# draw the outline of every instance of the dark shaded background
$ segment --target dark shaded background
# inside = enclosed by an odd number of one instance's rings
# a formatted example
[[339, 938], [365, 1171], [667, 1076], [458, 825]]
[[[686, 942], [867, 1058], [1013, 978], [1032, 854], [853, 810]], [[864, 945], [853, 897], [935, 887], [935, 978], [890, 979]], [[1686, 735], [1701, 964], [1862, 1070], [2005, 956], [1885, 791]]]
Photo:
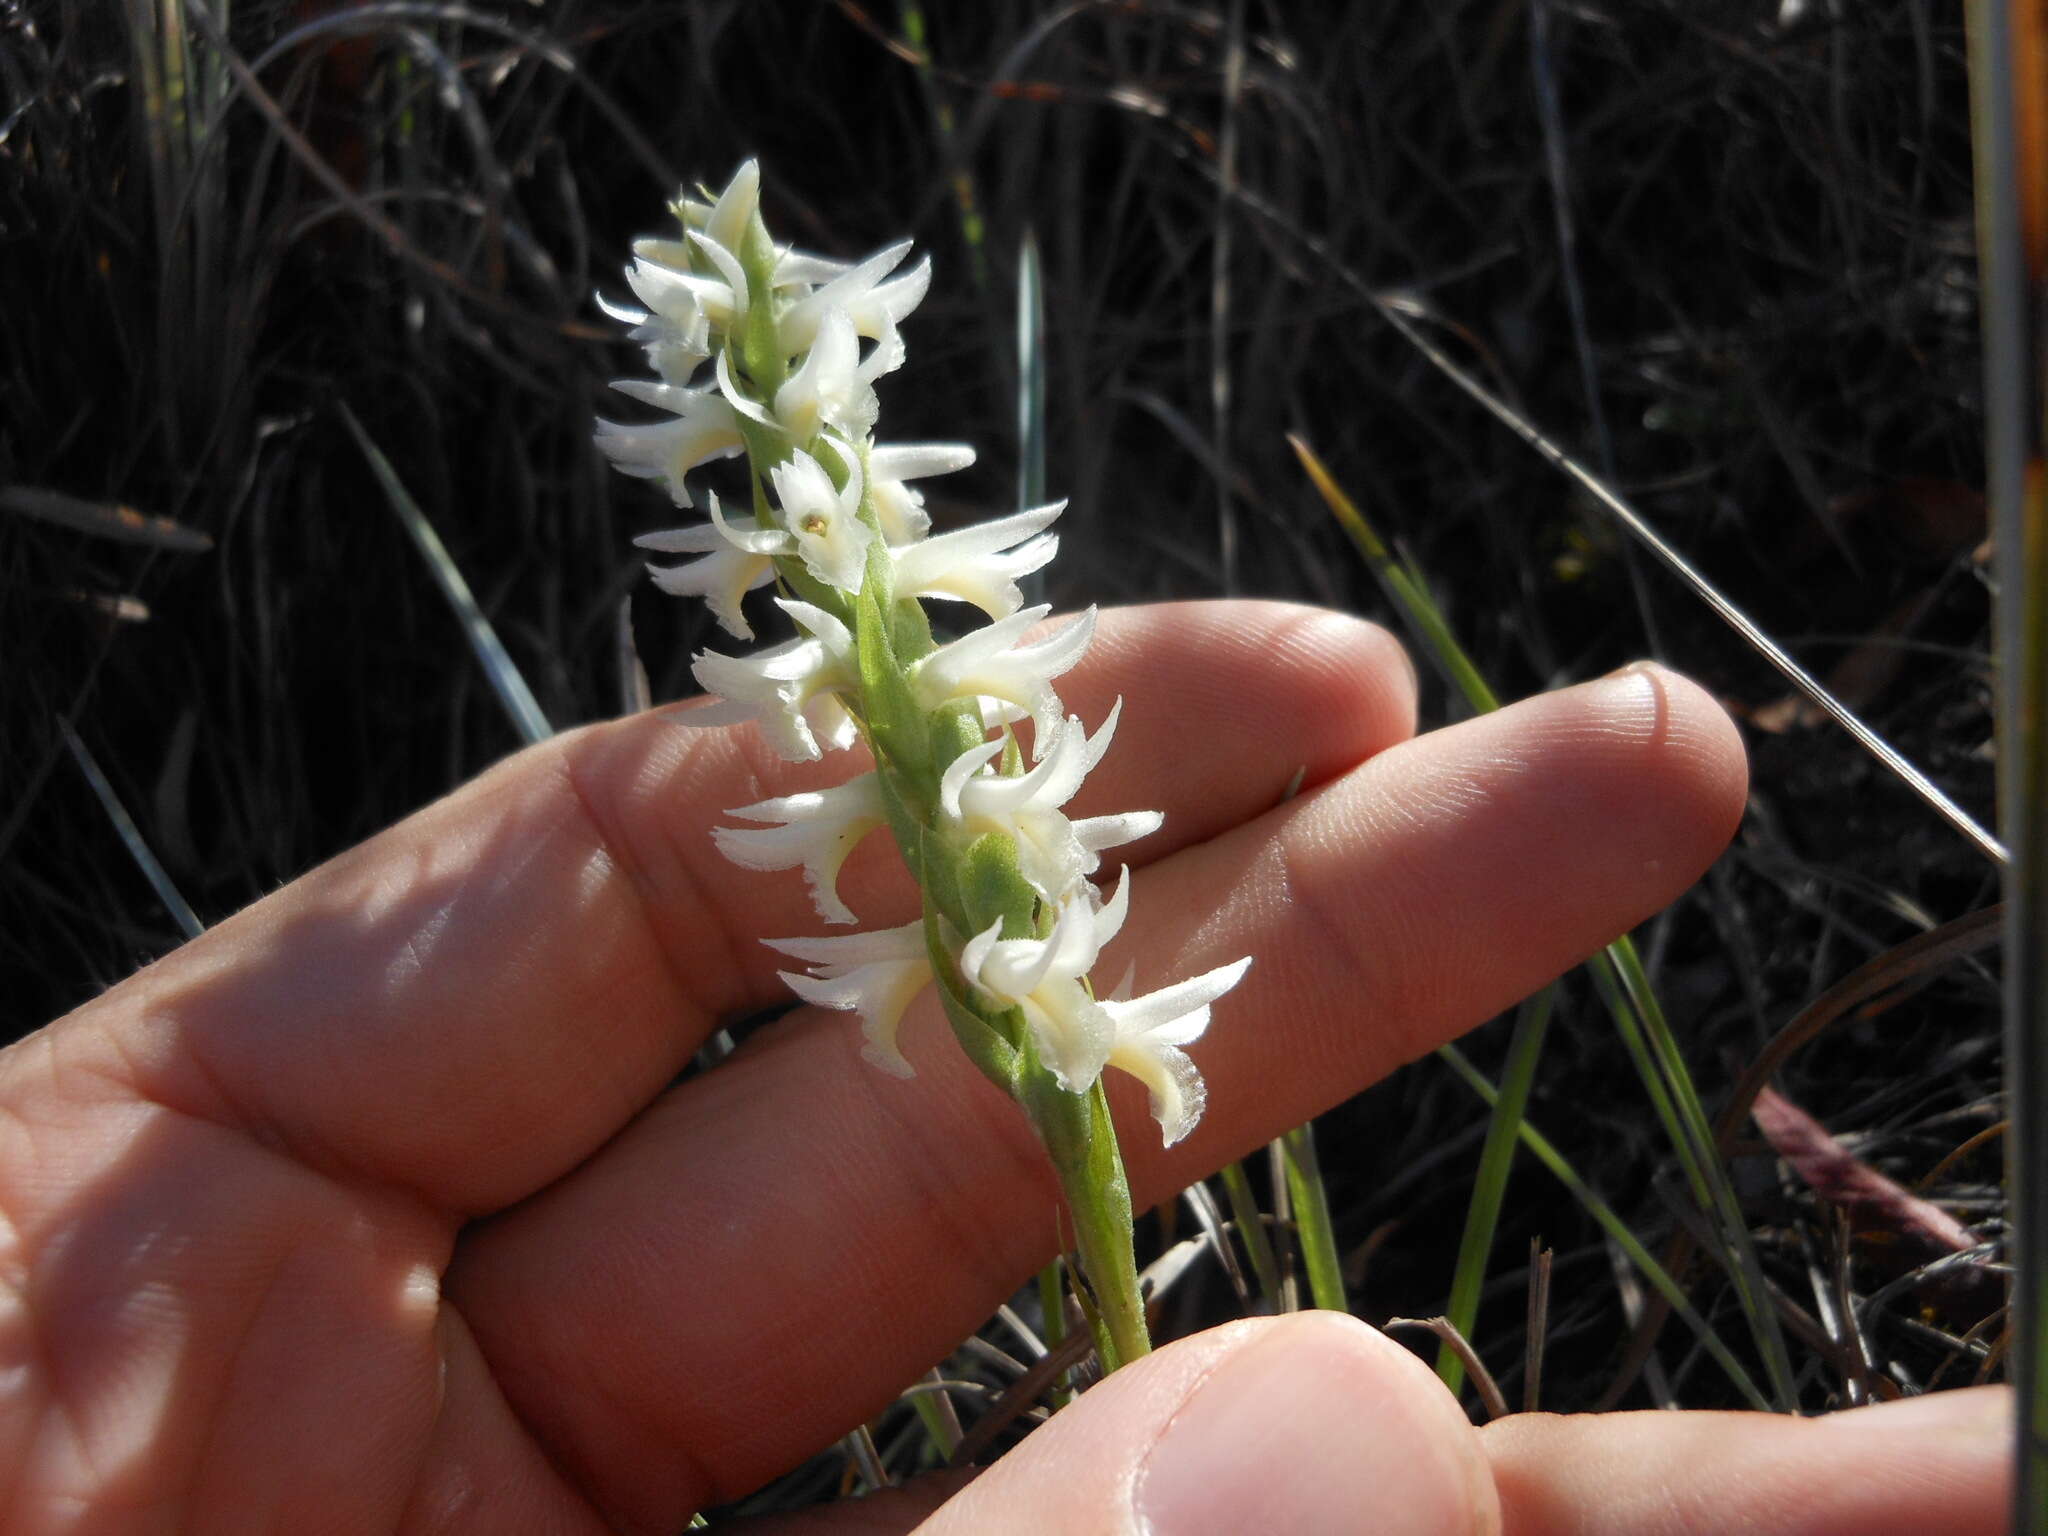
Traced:
[[[264, 97], [234, 84], [215, 13], [190, 4], [185, 89], [149, 93], [147, 6], [20, 4], [0, 15], [0, 481], [89, 503], [66, 524], [0, 506], [0, 1027], [17, 1033], [95, 993], [178, 940], [61, 739], [70, 721], [197, 914], [214, 920], [469, 777], [518, 742], [340, 415], [350, 408], [425, 510], [558, 727], [621, 708], [615, 612], [627, 599], [657, 700], [682, 694], [704, 616], [646, 589], [628, 539], [672, 520], [661, 493], [609, 474], [588, 441], [609, 378], [641, 366], [594, 304], [677, 185], [761, 156], [776, 231], [840, 256], [913, 233], [939, 274], [883, 393], [888, 437], [972, 439], [982, 464], [932, 488], [942, 523], [1015, 501], [1019, 242], [1043, 248], [1050, 494], [1073, 498], [1050, 596], [1071, 604], [1236, 593], [1292, 596], [1387, 617], [1373, 585], [1296, 469], [1282, 433], [1302, 431], [1419, 568], [1497, 687], [1515, 697], [1656, 652], [1714, 687], [1749, 724], [1757, 797], [1741, 842], [1698, 892], [1644, 936], [1660, 984], [1710, 1098], [1806, 998], [1884, 946], [1993, 898], [1991, 868], [1842, 738], [1790, 708], [1782, 682], [1555, 474], [1371, 314], [1359, 287], [1398, 295], [1442, 345], [1626, 490], [1671, 540], [1983, 820], [1992, 788], [1967, 109], [1959, 4], [1860, 4], [1036, 5], [582, 4], [534, 8], [238, 4], [226, 32]], [[1482, 1120], [1463, 1088], [1425, 1064], [1322, 1123], [1325, 1169], [1365, 1313], [1440, 1311]], [[1896, 1009], [1844, 1024], [1794, 1066], [1786, 1091], [1910, 1179], [1997, 1117], [1996, 1002], [1989, 977], [1963, 966]], [[1648, 1231], [1660, 1230], [1660, 1137], [1586, 988], [1569, 987], [1532, 1112]], [[1559, 1250], [1552, 1389], [1562, 1407], [1594, 1395], [1620, 1336], [1608, 1258], [1573, 1205], [1524, 1171], [1497, 1251], [1511, 1260], [1538, 1233]], [[1759, 1159], [1743, 1166], [1792, 1289], [1831, 1223]], [[102, 538], [88, 512], [119, 504], [208, 536], [199, 552]], [[1488, 1355], [1519, 1360], [1519, 1278], [1509, 1261]], [[1961, 1208], [1996, 1217], [1995, 1170], [1965, 1161], [1948, 1175]], [[1924, 1377], [1940, 1352], [1905, 1334], [1884, 1341]], [[1462, 712], [1431, 686], [1427, 721]], [[1188, 1323], [1221, 1305], [1191, 1288]]]

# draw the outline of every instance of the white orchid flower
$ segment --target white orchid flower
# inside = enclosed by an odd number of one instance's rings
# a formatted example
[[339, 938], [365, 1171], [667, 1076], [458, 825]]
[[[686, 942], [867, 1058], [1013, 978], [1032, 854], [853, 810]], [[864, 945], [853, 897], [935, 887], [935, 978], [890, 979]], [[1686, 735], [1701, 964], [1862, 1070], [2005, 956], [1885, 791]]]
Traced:
[[1002, 940], [1000, 920], [962, 946], [960, 965], [963, 977], [1000, 1005], [1021, 1010], [1041, 1058], [1067, 1092], [1084, 1093], [1100, 1074], [1115, 1044], [1114, 1021], [1083, 984], [1099, 953], [1120, 928], [1128, 909], [1128, 873], [1109, 900], [1097, 909], [1092, 888], [1076, 892], [1060, 903], [1052, 932], [1043, 939]]
[[1059, 728], [1056, 741], [1036, 767], [1019, 776], [983, 772], [1003, 750], [1003, 740], [984, 743], [959, 755], [941, 778], [940, 807], [947, 824], [958, 829], [963, 845], [992, 830], [1013, 836], [1024, 876], [1047, 900], [1060, 901], [1098, 867], [1100, 851], [1147, 836], [1163, 823], [1161, 812], [1143, 811], [1071, 821], [1060, 811], [1106, 751], [1120, 717], [1121, 698], [1101, 727], [1091, 738], [1078, 717], [1069, 717]]
[[781, 972], [782, 978], [798, 996], [817, 1006], [859, 1012], [864, 1036], [863, 1058], [878, 1069], [902, 1079], [916, 1074], [896, 1043], [902, 1017], [915, 998], [933, 978], [922, 922], [913, 922], [899, 927], [841, 936], [766, 940], [768, 946], [809, 964], [812, 974]]
[[1097, 613], [1092, 607], [1068, 625], [1033, 643], [1021, 643], [1024, 632], [1050, 612], [1049, 605], [1036, 605], [996, 621], [942, 647], [914, 665], [911, 674], [913, 691], [922, 707], [934, 710], [953, 700], [991, 698], [1025, 711], [1035, 722], [1034, 757], [1042, 757], [1050, 746], [1064, 711], [1050, 681], [1072, 667], [1084, 653], [1093, 636]]
[[879, 408], [869, 378], [862, 373], [859, 338], [850, 317], [840, 310], [832, 310], [822, 318], [816, 340], [802, 362], [775, 393], [772, 409], [774, 420], [798, 442], [808, 442], [820, 429], [829, 428], [854, 441], [869, 434]]
[[873, 446], [869, 451], [870, 496], [885, 541], [891, 545], [905, 545], [925, 537], [931, 520], [924, 510], [923, 495], [904, 482], [969, 468], [976, 460], [975, 450], [966, 444], [906, 444]]
[[802, 868], [816, 908], [826, 922], [850, 925], [858, 920], [836, 892], [836, 878], [846, 858], [867, 834], [887, 821], [877, 776], [870, 771], [836, 787], [768, 800], [726, 812], [730, 816], [777, 825], [746, 828], [713, 828], [713, 837], [722, 853], [733, 863], [756, 871]]
[[1161, 1128], [1164, 1145], [1171, 1146], [1184, 1138], [1198, 1122], [1206, 1106], [1206, 1086], [1190, 1058], [1181, 1048], [1203, 1035], [1209, 1022], [1213, 1003], [1238, 984], [1253, 962], [1247, 957], [1138, 998], [1104, 1001], [1099, 1005], [1112, 1021], [1115, 1036], [1106, 1063], [1139, 1079], [1148, 1089], [1151, 1111]]
[[912, 249], [912, 241], [904, 240], [882, 250], [838, 274], [786, 310], [777, 321], [778, 336], [785, 352], [791, 356], [813, 346], [828, 315], [836, 311], [847, 315], [859, 336], [879, 341], [920, 303], [929, 289], [931, 271], [928, 259], [893, 281], [881, 282]]
[[783, 757], [791, 761], [816, 760], [826, 750], [849, 748], [858, 737], [857, 726], [839, 698], [840, 693], [858, 694], [858, 675], [852, 635], [838, 619], [806, 602], [778, 598], [776, 603], [809, 633], [746, 658], [702, 652], [693, 661], [693, 673], [702, 687], [726, 700], [723, 706], [696, 710], [684, 717], [691, 724], [715, 725], [752, 718]]
[[753, 518], [726, 521], [715, 491], [706, 498], [712, 521], [708, 524], [643, 534], [633, 541], [639, 547], [659, 554], [694, 554], [702, 557], [674, 567], [647, 565], [651, 577], [661, 590], [672, 595], [701, 596], [724, 630], [738, 638], [751, 641], [755, 635], [742, 610], [743, 595], [773, 580], [773, 555], [788, 545], [788, 536], [776, 530], [761, 530]]
[[1058, 551], [1058, 537], [1043, 531], [1066, 509], [1064, 500], [905, 545], [891, 552], [897, 592], [905, 597], [942, 597], [971, 603], [993, 619], [1006, 618], [1023, 604], [1018, 579], [1045, 566]]
[[673, 414], [676, 420], [634, 425], [599, 419], [595, 440], [619, 471], [634, 477], [663, 480], [676, 506], [692, 506], [684, 476], [705, 462], [733, 456], [745, 449], [731, 405], [717, 393], [646, 381], [620, 380], [612, 385], [623, 394]]
[[828, 437], [823, 440], [830, 445], [847, 473], [845, 487], [835, 490], [828, 472], [813, 456], [800, 450], [769, 471], [786, 529], [807, 569], [821, 583], [852, 594], [861, 591], [868, 553], [875, 532], [858, 517], [864, 484], [857, 455], [851, 448]]

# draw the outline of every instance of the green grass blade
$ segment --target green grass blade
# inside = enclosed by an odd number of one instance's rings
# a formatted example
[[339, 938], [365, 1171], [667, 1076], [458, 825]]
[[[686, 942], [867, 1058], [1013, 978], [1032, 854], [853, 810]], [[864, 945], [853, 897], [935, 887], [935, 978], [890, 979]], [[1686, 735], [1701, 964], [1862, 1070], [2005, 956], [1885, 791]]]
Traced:
[[[1736, 1388], [1753, 1407], [1769, 1412], [1771, 1405], [1746, 1370], [1689, 1301], [1684, 1292], [1610, 1206], [1580, 1176], [1561, 1152], [1530, 1123], [1523, 1119], [1518, 1132], [1521, 1142], [1566, 1188], [1651, 1285], [1695, 1333], [1707, 1354], [1721, 1365]], [[1499, 1102], [1501, 1092], [1452, 1045], [1441, 1046], [1437, 1054], [1491, 1107]]]
[[187, 939], [199, 937], [204, 927], [144, 838], [94, 757], [66, 718], [59, 721], [67, 748], [136, 865]]
[[1264, 1299], [1277, 1309], [1280, 1301], [1280, 1270], [1262, 1212], [1242, 1163], [1234, 1161], [1223, 1168], [1221, 1174], [1235, 1225]]
[[[1625, 934], [1589, 963], [1596, 984], [1681, 1165], [1696, 1202], [1720, 1235], [1728, 1273], [1734, 1278], [1738, 1299], [1783, 1410], [1794, 1408], [1794, 1386], [1780, 1322], [1766, 1294], [1752, 1242], [1696, 1090], [1631, 941]], [[1358, 548], [1375, 578], [1439, 671], [1481, 713], [1499, 708], [1499, 699], [1466, 654], [1417, 573], [1396, 556], [1306, 442], [1290, 434], [1289, 441], [1313, 484]]]
[[[961, 1438], [959, 1421], [942, 1386], [932, 1391], [911, 1393], [909, 1400], [929, 1439], [939, 1452], [938, 1461], [943, 1464], [957, 1448]], [[939, 1383], [941, 1374], [935, 1369], [926, 1376], [927, 1383]]]
[[1041, 257], [1035, 233], [1027, 229], [1019, 248], [1016, 302], [1016, 329], [1018, 364], [1017, 426], [1018, 440], [1018, 475], [1017, 506], [1021, 510], [1045, 504], [1047, 491], [1047, 436], [1044, 352], [1045, 320]]
[[1278, 1143], [1284, 1163], [1288, 1189], [1311, 1296], [1316, 1307], [1339, 1312], [1349, 1312], [1330, 1210], [1316, 1154], [1312, 1121], [1287, 1132]]
[[932, 118], [937, 146], [946, 162], [952, 165], [951, 185], [964, 245], [968, 251], [976, 288], [986, 293], [989, 284], [985, 225], [968, 162], [959, 152], [956, 115], [939, 90], [933, 67], [929, 33], [923, 6], [915, 0], [901, 0], [900, 11], [904, 40], [913, 52], [916, 72]]
[[1447, 682], [1480, 713], [1500, 708], [1500, 701], [1454, 637], [1443, 616], [1413, 573], [1394, 555], [1307, 443], [1292, 433], [1287, 439], [1303, 468], [1430, 660]]
[[528, 745], [547, 739], [554, 731], [525, 680], [476, 601], [466, 581], [424, 513], [347, 405], [341, 406], [341, 414], [403, 526], [410, 535], [464, 631], [479, 664], [517, 732]]
[[[1037, 1286], [1042, 1315], [1041, 1326], [1047, 1354], [1056, 1354], [1067, 1337], [1066, 1299], [1064, 1279], [1064, 1258], [1056, 1256], [1038, 1273]], [[1065, 1407], [1073, 1399], [1073, 1391], [1064, 1383], [1064, 1373], [1061, 1381], [1051, 1389], [1054, 1410]]]
[[[1553, 1009], [1556, 989], [1552, 984], [1521, 1004], [1510, 1044], [1499, 1099], [1491, 1115], [1463, 1231], [1445, 1315], [1463, 1338], [1474, 1340], [1480, 1297], [1537, 1063]], [[1456, 1350], [1444, 1345], [1438, 1355], [1436, 1370], [1453, 1395], [1461, 1390], [1466, 1372]]]

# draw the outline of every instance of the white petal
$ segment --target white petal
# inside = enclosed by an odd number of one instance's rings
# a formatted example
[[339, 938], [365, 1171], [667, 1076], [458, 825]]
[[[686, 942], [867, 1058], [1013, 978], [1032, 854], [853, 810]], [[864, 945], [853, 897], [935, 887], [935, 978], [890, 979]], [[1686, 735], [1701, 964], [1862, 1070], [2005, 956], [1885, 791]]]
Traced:
[[842, 973], [855, 967], [891, 961], [906, 961], [929, 956], [923, 922], [915, 921], [901, 926], [842, 935], [816, 936], [762, 940], [767, 946], [819, 969], [821, 974]]
[[[750, 158], [739, 166], [711, 210], [703, 231], [710, 239], [732, 252], [740, 251], [746, 230], [758, 207], [760, 182], [759, 161]], [[741, 284], [738, 291], [745, 292]]]
[[876, 445], [870, 452], [870, 469], [877, 480], [905, 481], [930, 477], [970, 467], [976, 461], [976, 451], [971, 445], [943, 443], [915, 443], [907, 444]]
[[1004, 740], [986, 741], [965, 750], [949, 764], [941, 778], [940, 793], [941, 808], [945, 815], [956, 820], [962, 818], [961, 795], [963, 787], [978, 770], [994, 760], [1004, 749]]
[[1077, 841], [1088, 853], [1096, 853], [1132, 842], [1150, 835], [1163, 825], [1164, 815], [1159, 811], [1143, 810], [1074, 821], [1071, 825]]
[[[1034, 539], [1059, 516], [1067, 504], [1063, 502], [1003, 517], [909, 545], [895, 554], [895, 573], [899, 593], [909, 597], [946, 597], [971, 602], [995, 620], [1015, 612], [1022, 602], [1016, 579], [1044, 566], [1057, 550], [1056, 538]], [[1025, 547], [1007, 556], [997, 553], [1021, 542]]]
[[1181, 1046], [1200, 1036], [1209, 1021], [1209, 1005], [1233, 988], [1251, 966], [1250, 956], [1179, 983], [1134, 999], [1104, 1004], [1116, 1022], [1119, 1040], [1143, 1037], [1154, 1042]]

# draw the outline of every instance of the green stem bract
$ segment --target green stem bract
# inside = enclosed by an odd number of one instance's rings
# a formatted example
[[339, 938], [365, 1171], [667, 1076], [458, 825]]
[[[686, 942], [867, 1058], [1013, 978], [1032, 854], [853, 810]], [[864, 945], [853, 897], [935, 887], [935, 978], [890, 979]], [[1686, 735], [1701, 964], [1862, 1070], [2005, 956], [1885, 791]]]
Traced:
[[771, 400], [787, 378], [787, 359], [783, 354], [775, 315], [773, 277], [778, 254], [758, 210], [748, 223], [738, 255], [749, 288], [749, 300], [740, 352], [745, 371], [763, 400]]

